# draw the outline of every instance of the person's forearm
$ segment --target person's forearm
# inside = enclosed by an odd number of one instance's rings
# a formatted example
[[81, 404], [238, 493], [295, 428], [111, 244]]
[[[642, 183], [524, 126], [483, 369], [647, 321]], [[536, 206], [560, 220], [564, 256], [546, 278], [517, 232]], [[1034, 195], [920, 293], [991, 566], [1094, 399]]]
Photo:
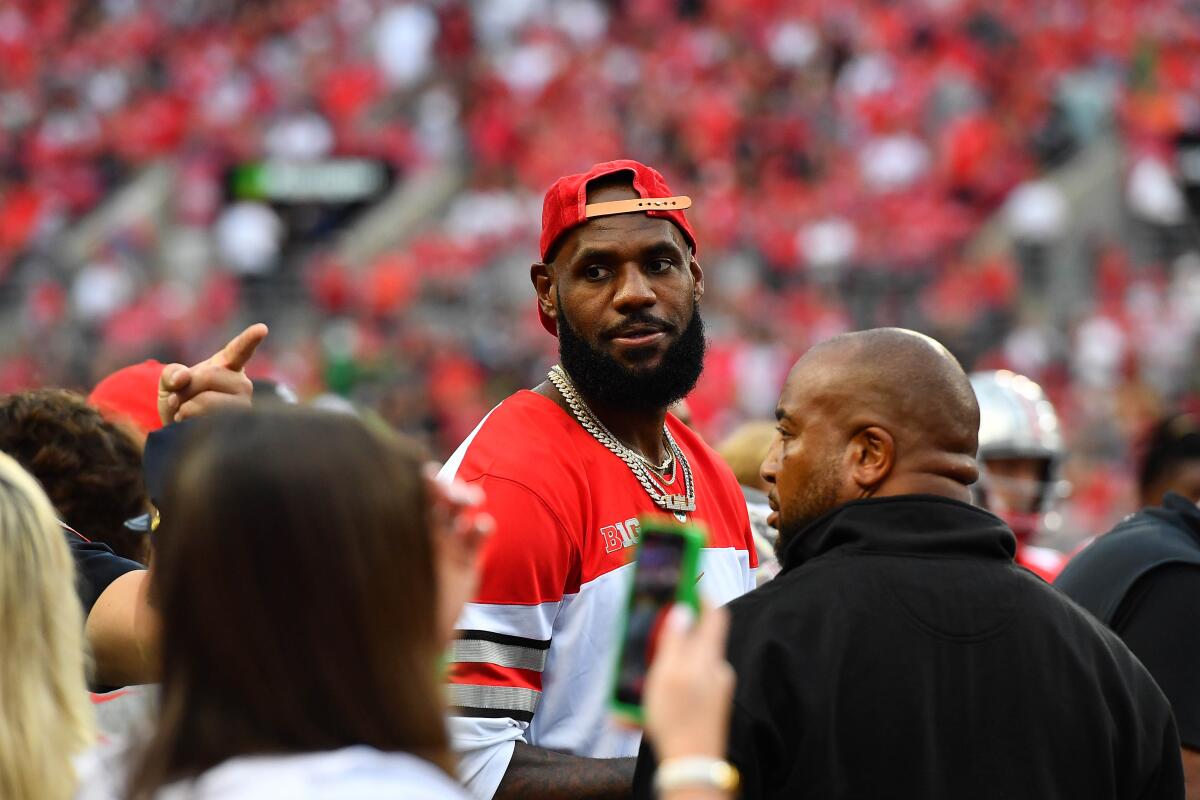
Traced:
[[158, 680], [158, 648], [160, 625], [158, 613], [148, 604], [148, 573], [142, 570], [127, 573], [116, 579], [100, 596], [88, 616], [85, 630], [95, 663], [95, 680], [101, 684], [112, 686], [148, 683]]
[[1184, 746], [1181, 753], [1185, 779], [1187, 800], [1200, 800], [1200, 751], [1194, 750]]
[[595, 759], [561, 754], [517, 742], [509, 766], [496, 792], [495, 800], [522, 800], [535, 797], [541, 800], [613, 800], [630, 797], [636, 758]]

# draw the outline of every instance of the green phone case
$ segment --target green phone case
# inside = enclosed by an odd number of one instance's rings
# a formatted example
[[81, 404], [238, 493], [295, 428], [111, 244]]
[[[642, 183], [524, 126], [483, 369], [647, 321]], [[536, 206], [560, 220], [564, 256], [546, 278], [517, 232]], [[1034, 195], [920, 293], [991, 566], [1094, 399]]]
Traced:
[[[700, 598], [698, 588], [700, 551], [707, 542], [707, 534], [701, 523], [680, 524], [665, 516], [649, 516], [639, 519], [640, 538], [652, 533], [681, 537], [685, 541], [680, 566], [680, 581], [677, 588], [675, 602], [691, 606], [698, 614], [700, 608]], [[640, 726], [644, 723], [642, 706], [620, 701], [616, 696], [621, 664], [627, 637], [630, 609], [633, 602], [637, 575], [635, 565], [622, 618], [619, 641], [621, 645], [616, 652], [612, 681], [609, 692], [611, 709], [616, 716], [626, 722]], [[640, 541], [632, 556], [635, 562], [640, 554], [641, 546]]]

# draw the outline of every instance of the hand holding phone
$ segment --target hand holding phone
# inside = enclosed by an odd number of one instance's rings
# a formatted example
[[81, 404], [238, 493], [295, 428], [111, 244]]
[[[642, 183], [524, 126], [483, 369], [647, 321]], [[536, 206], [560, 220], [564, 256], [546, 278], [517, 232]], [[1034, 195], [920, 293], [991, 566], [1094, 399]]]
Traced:
[[689, 607], [676, 606], [667, 618], [658, 646], [657, 655], [647, 677], [644, 697], [645, 733], [653, 742], [660, 760], [694, 757], [725, 758], [735, 678], [732, 667], [723, 659], [728, 628], [728, 613], [724, 608], [704, 609], [697, 624]]

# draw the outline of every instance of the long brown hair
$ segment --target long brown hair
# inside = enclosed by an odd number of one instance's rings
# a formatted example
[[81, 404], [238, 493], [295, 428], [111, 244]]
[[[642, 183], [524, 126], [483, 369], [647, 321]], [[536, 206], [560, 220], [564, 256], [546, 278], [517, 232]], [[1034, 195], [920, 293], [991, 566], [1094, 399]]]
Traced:
[[162, 699], [157, 728], [131, 775], [130, 796], [147, 797], [167, 782], [195, 776], [235, 756], [325, 751], [358, 744], [415, 754], [451, 772], [439, 674], [439, 645], [435, 622], [437, 594], [429, 518], [430, 503], [417, 448], [371, 432], [352, 417], [307, 411], [224, 415], [208, 421], [192, 437], [165, 494], [152, 575], [152, 594], [162, 613]]

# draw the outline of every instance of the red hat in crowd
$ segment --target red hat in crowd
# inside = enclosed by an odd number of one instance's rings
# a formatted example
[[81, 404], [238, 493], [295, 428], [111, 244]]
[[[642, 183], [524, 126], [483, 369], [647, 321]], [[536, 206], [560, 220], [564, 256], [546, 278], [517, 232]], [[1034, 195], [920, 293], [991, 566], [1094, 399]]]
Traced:
[[101, 380], [88, 396], [88, 401], [107, 418], [114, 420], [129, 421], [142, 433], [149, 433], [162, 427], [157, 406], [157, 397], [160, 375], [165, 365], [155, 360], [149, 360], [120, 369]]
[[[583, 173], [561, 177], [549, 188], [544, 197], [540, 246], [541, 257], [544, 261], [560, 238], [572, 229], [595, 217], [623, 213], [641, 213], [670, 220], [679, 228], [695, 253], [698, 249], [695, 235], [684, 213], [691, 205], [691, 198], [684, 196], [674, 196], [662, 175], [657, 171], [637, 161], [625, 159], [600, 163]], [[597, 178], [620, 172], [631, 173], [633, 187], [639, 198], [588, 204], [586, 198], [588, 184]], [[539, 303], [538, 310], [542, 325], [553, 334], [557, 334], [556, 322], [543, 312]]]

